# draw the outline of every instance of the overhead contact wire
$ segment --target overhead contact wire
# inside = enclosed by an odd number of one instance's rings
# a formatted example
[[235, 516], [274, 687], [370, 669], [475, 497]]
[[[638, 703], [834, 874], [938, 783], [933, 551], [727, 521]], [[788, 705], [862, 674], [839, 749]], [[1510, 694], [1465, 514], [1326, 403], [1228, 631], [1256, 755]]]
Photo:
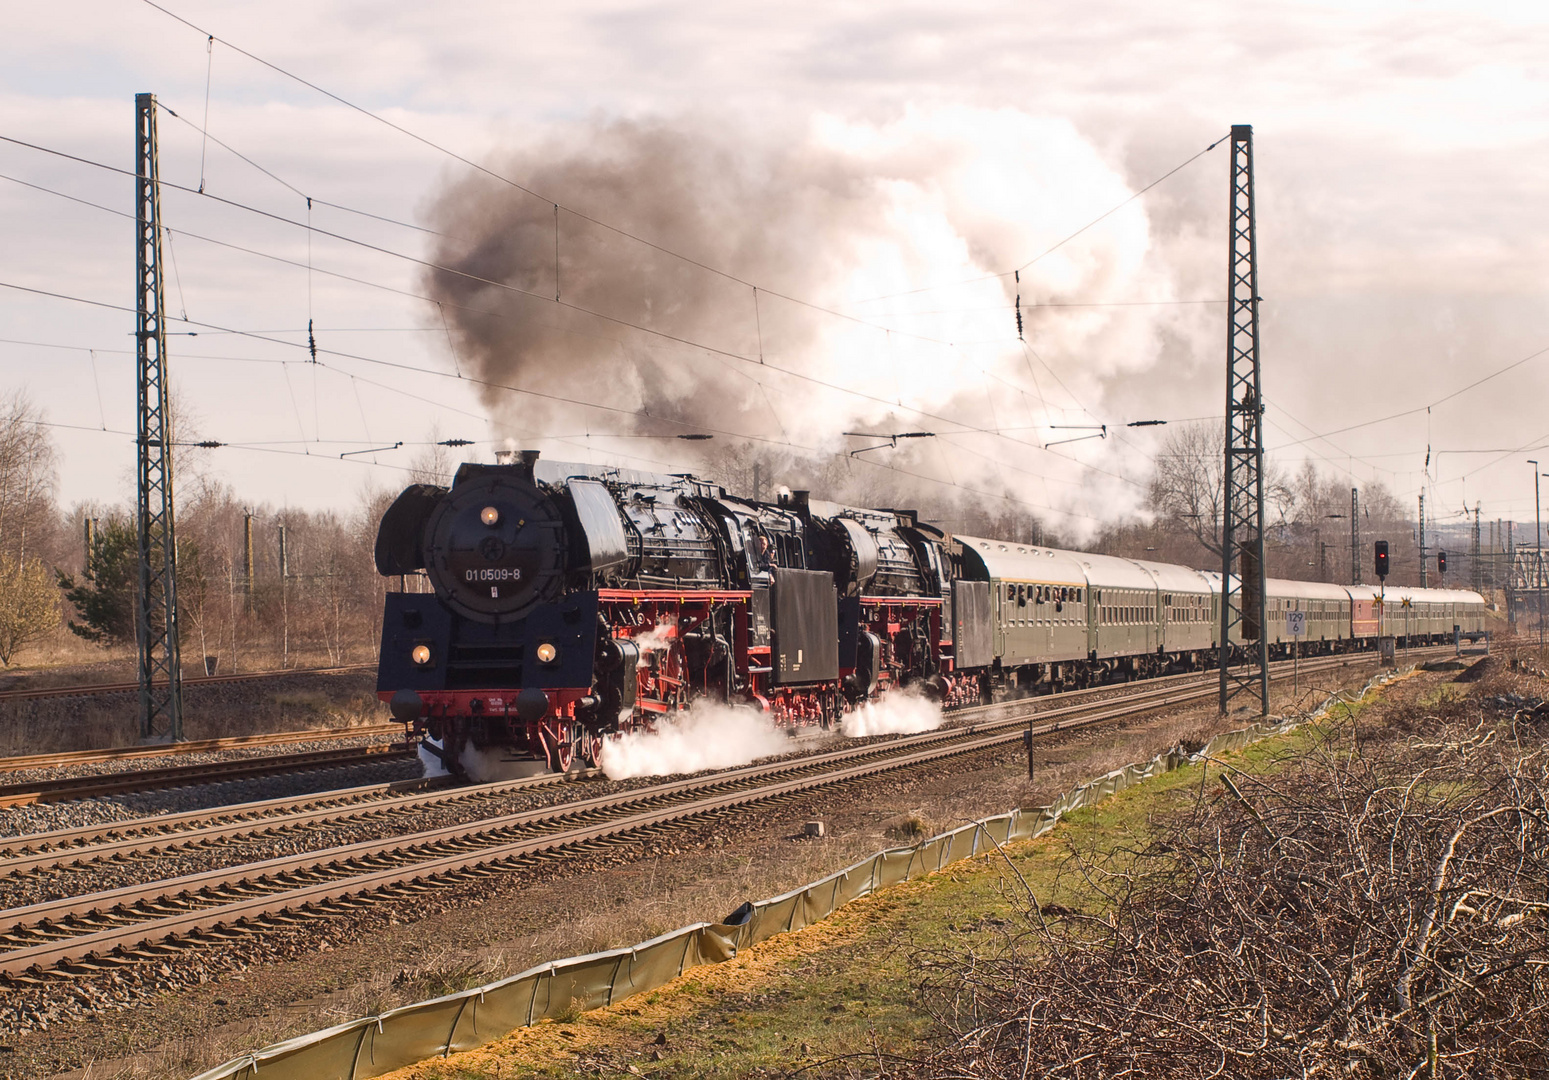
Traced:
[[[1075, 463], [1084, 468], [1107, 475], [1136, 486], [1136, 482], [1084, 461], [1051, 451], [1039, 444], [1000, 435], [993, 431], [912, 406], [905, 405], [899, 400], [895, 402], [858, 390], [837, 384], [791, 369], [771, 364], [762, 364], [758, 361], [731, 351], [708, 345], [577, 305], [567, 301], [552, 301], [558, 306], [607, 322], [692, 348], [699, 349], [712, 356], [723, 357], [743, 363], [760, 366], [836, 392], [846, 394], [892, 407], [896, 406], [931, 420], [950, 424], [965, 431], [974, 432], [1000, 437], [1013, 444], [1043, 451], [1061, 459]], [[521, 288], [436, 264], [322, 229], [315, 229], [319, 234], [412, 262], [428, 268], [451, 273], [478, 283], [484, 284], [546, 303], [550, 302], [547, 297]], [[66, 153], [28, 143], [5, 136], [0, 136], [0, 141], [6, 141], [121, 174], [132, 175], [126, 170]], [[319, 270], [318, 272], [368, 286], [375, 287], [428, 302], [438, 302], [432, 298], [332, 271]], [[185, 232], [185, 234], [204, 241], [299, 267], [306, 265], [301, 263], [215, 239]], [[302, 228], [310, 227], [278, 214], [250, 207], [206, 193], [205, 197], [255, 213], [268, 218]], [[27, 186], [106, 211], [119, 216], [130, 216], [123, 212], [23, 181], [16, 181]], [[909, 334], [905, 336], [947, 346], [951, 343]], [[198, 193], [179, 185], [169, 185], [192, 194]], [[894, 331], [884, 327], [876, 327], [890, 337]], [[244, 333], [240, 331], [217, 328], [229, 333]], [[353, 354], [339, 353], [335, 355], [349, 356]], [[467, 308], [476, 312], [482, 309]]]
[[[971, 494], [1024, 505], [1033, 510], [1095, 522], [1100, 519], [1073, 511], [1035, 504], [1006, 493], [981, 489], [880, 462], [868, 462], [879, 468]], [[637, 411], [509, 385], [474, 377], [464, 377], [470, 382], [509, 392], [635, 418], [641, 414]], [[820, 453], [824, 449], [787, 440], [779, 440], [653, 415], [651, 419], [690, 431], [705, 431], [734, 438]], [[456, 378], [453, 374], [416, 367], [412, 365], [328, 349], [320, 349], [319, 353], [433, 377]], [[134, 313], [136, 309], [9, 282], [0, 281], [0, 287], [116, 311]], [[300, 344], [218, 325], [189, 320], [187, 324], [234, 334], [291, 348], [306, 348]], [[320, 360], [319, 366], [331, 366]]]

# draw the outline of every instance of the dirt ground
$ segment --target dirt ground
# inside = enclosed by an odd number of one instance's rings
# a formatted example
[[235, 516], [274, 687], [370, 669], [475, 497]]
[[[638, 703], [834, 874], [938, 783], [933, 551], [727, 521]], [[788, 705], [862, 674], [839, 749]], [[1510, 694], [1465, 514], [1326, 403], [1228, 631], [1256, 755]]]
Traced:
[[[693, 921], [721, 919], [746, 900], [775, 895], [886, 848], [1017, 806], [1041, 805], [1081, 781], [1186, 741], [1198, 741], [1249, 722], [1246, 705], [1221, 718], [1212, 704], [1040, 740], [1035, 746], [1035, 779], [1028, 781], [1026, 757], [1019, 746], [960, 760], [957, 767], [880, 778], [838, 794], [821, 792], [775, 809], [754, 808], [697, 834], [676, 835], [627, 859], [557, 870], [548, 880], [511, 883], [499, 877], [429, 893], [409, 917], [367, 914], [347, 925], [325, 925], [304, 948], [289, 948], [271, 962], [223, 966], [212, 956], [204, 982], [132, 1007], [97, 1011], [90, 1018], [8, 1039], [0, 1051], [0, 1077], [183, 1077], [262, 1045], [411, 1002], [481, 984], [551, 959], [634, 943]], [[1288, 684], [1277, 688], [1274, 712], [1284, 712], [1340, 687], [1358, 687], [1375, 673], [1375, 660], [1363, 660], [1310, 686], [1305, 678], [1295, 699]], [[823, 819], [829, 835], [817, 841], [802, 836], [803, 822]]]

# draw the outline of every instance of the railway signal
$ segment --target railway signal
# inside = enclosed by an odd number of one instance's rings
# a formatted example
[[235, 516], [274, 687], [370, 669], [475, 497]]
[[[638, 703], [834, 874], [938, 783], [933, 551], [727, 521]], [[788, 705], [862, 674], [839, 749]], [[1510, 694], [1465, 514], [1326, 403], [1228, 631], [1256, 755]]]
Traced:
[[1375, 571], [1380, 580], [1384, 581], [1389, 571], [1389, 546], [1387, 541], [1375, 541]]
[[1447, 567], [1447, 560], [1445, 551], [1438, 551], [1437, 562], [1438, 574], [1445, 574]]

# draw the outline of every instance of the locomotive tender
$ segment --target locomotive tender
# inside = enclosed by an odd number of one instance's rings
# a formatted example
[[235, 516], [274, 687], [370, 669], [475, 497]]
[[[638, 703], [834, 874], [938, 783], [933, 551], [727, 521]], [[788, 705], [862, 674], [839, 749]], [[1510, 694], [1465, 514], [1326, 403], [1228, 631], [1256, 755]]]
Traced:
[[[833, 726], [844, 712], [895, 687], [912, 686], [950, 708], [1002, 697], [1192, 669], [1213, 664], [1219, 641], [1220, 575], [1176, 566], [941, 533], [910, 511], [852, 508], [790, 493], [772, 504], [745, 500], [695, 478], [548, 461], [527, 450], [508, 465], [463, 464], [449, 487], [413, 484], [395, 500], [381, 521], [374, 554], [379, 573], [402, 577], [423, 573], [433, 591], [386, 595], [377, 693], [457, 775], [480, 754], [493, 754], [536, 772], [595, 763], [609, 734], [650, 728], [655, 718], [702, 700], [759, 707], [783, 727]], [[1307, 611], [1306, 652], [1371, 648], [1384, 633], [1413, 645], [1483, 632], [1484, 600], [1473, 592], [1392, 589], [1384, 605], [1370, 588], [1270, 580], [1263, 622], [1273, 655], [1288, 655], [1285, 612]]]

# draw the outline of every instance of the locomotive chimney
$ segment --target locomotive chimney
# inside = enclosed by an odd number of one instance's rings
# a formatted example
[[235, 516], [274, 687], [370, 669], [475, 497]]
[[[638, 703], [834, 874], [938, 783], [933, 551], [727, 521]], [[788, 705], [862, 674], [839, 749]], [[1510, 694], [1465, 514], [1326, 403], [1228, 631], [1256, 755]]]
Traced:
[[535, 465], [540, 455], [540, 450], [524, 450], [519, 452], [519, 464], [525, 478], [531, 483], [535, 483]]
[[503, 466], [517, 466], [526, 480], [535, 483], [534, 466], [540, 455], [540, 451], [534, 450], [528, 450], [518, 451], [506, 449], [495, 451], [496, 464]]
[[809, 502], [811, 493], [807, 490], [795, 490], [791, 492], [790, 503], [793, 510], [801, 517], [804, 522], [810, 520], [810, 509]]

